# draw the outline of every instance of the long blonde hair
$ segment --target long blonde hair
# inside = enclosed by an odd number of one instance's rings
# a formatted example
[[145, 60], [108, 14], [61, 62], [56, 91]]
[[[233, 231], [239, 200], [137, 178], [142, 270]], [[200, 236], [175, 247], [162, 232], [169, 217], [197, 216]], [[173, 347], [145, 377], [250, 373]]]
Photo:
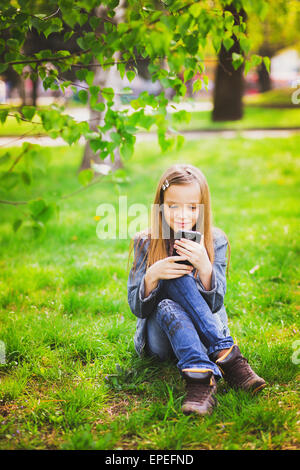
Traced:
[[[130, 241], [127, 271], [131, 253], [134, 247], [134, 239], [137, 238], [137, 247], [138, 247], [133, 265], [133, 274], [136, 269], [136, 262], [145, 243], [150, 240], [148, 248], [142, 262], [147, 257], [146, 269], [159, 260], [167, 257], [168, 255], [165, 241], [163, 237], [163, 230], [162, 215], [161, 210], [157, 218], [156, 208], [161, 206], [164, 202], [164, 191], [162, 187], [166, 179], [168, 180], [170, 187], [172, 184], [181, 185], [198, 182], [200, 189], [200, 199], [199, 204], [203, 204], [203, 217], [205, 221], [203, 225], [204, 233], [204, 242], [207, 253], [211, 263], [213, 263], [215, 258], [214, 254], [213, 233], [211, 202], [210, 192], [207, 181], [203, 173], [197, 168], [190, 164], [174, 164], [165, 171], [161, 177], [158, 183], [152, 207], [151, 220], [151, 227], [140, 232]], [[225, 236], [228, 242], [228, 252], [227, 275], [229, 278], [229, 263], [231, 251], [229, 240], [226, 234], [220, 228], [213, 227]], [[196, 268], [194, 278], [199, 274]], [[140, 243], [142, 237], [146, 238]], [[155, 238], [153, 234], [159, 234]]]

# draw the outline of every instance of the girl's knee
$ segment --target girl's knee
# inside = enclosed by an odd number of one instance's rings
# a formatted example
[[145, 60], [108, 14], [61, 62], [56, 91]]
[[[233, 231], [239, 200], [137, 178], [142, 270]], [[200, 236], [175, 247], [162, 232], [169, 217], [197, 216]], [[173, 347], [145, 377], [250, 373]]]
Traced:
[[178, 329], [181, 329], [185, 314], [179, 304], [172, 300], [165, 298], [158, 304], [158, 308], [156, 309], [155, 318], [157, 322], [164, 331], [172, 337]]
[[172, 306], [177, 303], [171, 299], [167, 298], [165, 298], [163, 299], [158, 303], [158, 307], [161, 308]]
[[178, 308], [179, 304], [171, 299], [167, 298], [163, 298], [158, 304], [156, 310], [158, 313], [165, 312], [172, 312]]

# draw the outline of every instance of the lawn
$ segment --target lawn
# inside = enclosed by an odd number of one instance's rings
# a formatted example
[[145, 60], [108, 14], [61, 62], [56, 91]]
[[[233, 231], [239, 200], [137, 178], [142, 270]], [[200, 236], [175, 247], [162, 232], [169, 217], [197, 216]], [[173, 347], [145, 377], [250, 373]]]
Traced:
[[300, 128], [300, 107], [296, 106], [291, 109], [280, 109], [268, 108], [249, 106], [245, 106], [243, 118], [237, 121], [211, 122], [211, 111], [200, 111], [191, 113], [191, 117], [190, 122], [187, 123], [183, 122], [179, 124], [176, 123], [173, 127], [178, 130], [221, 130], [232, 129], [236, 130], [251, 129], [260, 129], [269, 128], [273, 129], [286, 128]]
[[[297, 391], [298, 357], [295, 341], [300, 339], [296, 315], [299, 309], [299, 167], [300, 135], [287, 138], [252, 140], [240, 137], [229, 139], [220, 138], [186, 142], [180, 151], [161, 155], [156, 142], [139, 143], [131, 160], [125, 164], [130, 181], [116, 185], [105, 180], [76, 196], [61, 200], [59, 221], [52, 220], [44, 237], [37, 240], [27, 239], [22, 231], [13, 234], [10, 224], [25, 208], [6, 206], [1, 208], [0, 340], [5, 351], [5, 360], [0, 366], [0, 449], [7, 449], [251, 449], [299, 449], [297, 429], [299, 404]], [[96, 207], [103, 202], [113, 203], [119, 221], [118, 196], [128, 196], [127, 207], [137, 202], [150, 207], [161, 172], [176, 161], [192, 163], [200, 168], [206, 176], [211, 190], [214, 224], [226, 231], [231, 243], [231, 261], [225, 301], [231, 333], [257, 373], [265, 378], [269, 385], [256, 397], [229, 389], [222, 380], [218, 386], [218, 406], [210, 417], [183, 416], [181, 409], [185, 387], [174, 363], [159, 363], [149, 358], [139, 358], [134, 351], [133, 338], [136, 320], [127, 303], [127, 266], [129, 238], [101, 240], [96, 237]], [[32, 190], [17, 186], [10, 196], [1, 191], [1, 199], [25, 200], [41, 194], [50, 200], [78, 189], [77, 172], [83, 148], [77, 147], [40, 150], [51, 159], [46, 173], [35, 173], [40, 182]], [[121, 212], [121, 222], [125, 222], [126, 214]]]
[[[174, 122], [172, 115], [169, 115], [170, 123], [175, 130], [215, 130], [238, 129], [289, 128], [300, 128], [300, 106], [295, 106], [290, 109], [280, 109], [265, 107], [257, 107], [249, 104], [244, 107], [244, 113], [243, 118], [237, 121], [212, 122], [211, 117], [211, 111], [199, 111], [191, 112], [191, 117], [190, 122]], [[0, 137], [7, 136], [19, 136], [24, 134], [24, 136], [45, 135], [45, 132], [41, 124], [38, 116], [33, 117], [33, 123], [21, 121], [17, 123], [15, 117], [9, 116], [4, 124], [0, 124]], [[156, 126], [152, 125], [151, 131], [156, 131]]]

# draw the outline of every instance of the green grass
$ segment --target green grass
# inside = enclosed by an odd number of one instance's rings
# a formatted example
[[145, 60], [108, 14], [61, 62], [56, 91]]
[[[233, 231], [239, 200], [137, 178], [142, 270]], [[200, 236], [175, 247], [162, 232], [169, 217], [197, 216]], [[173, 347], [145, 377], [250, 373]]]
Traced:
[[212, 122], [211, 119], [211, 111], [205, 111], [193, 112], [189, 123], [184, 123], [174, 125], [174, 128], [180, 130], [221, 130], [232, 129], [236, 130], [249, 129], [257, 129], [272, 128], [276, 129], [285, 128], [300, 128], [300, 106], [294, 106], [294, 109], [275, 109], [259, 107], [245, 106], [243, 118], [236, 121]]
[[[157, 143], [138, 143], [134, 156], [126, 165], [130, 182], [114, 186], [106, 181], [60, 203], [60, 218], [50, 222], [46, 234], [39, 240], [26, 239], [22, 230], [13, 235], [10, 223], [24, 211], [23, 207], [1, 207], [0, 340], [5, 343], [6, 363], [0, 365], [0, 449], [272, 449], [295, 449], [298, 445], [297, 427], [299, 403], [297, 392], [297, 375], [300, 367], [292, 359], [299, 333], [297, 319], [299, 287], [299, 161], [300, 135], [288, 138], [252, 140], [239, 137], [231, 140], [220, 138], [187, 142], [181, 151], [161, 155]], [[163, 170], [176, 161], [193, 163], [205, 173], [210, 187], [215, 225], [222, 227], [229, 236], [232, 251], [225, 303], [232, 335], [255, 370], [267, 380], [269, 386], [256, 397], [229, 389], [223, 381], [218, 386], [218, 406], [212, 415], [204, 418], [183, 415], [180, 411], [185, 389], [175, 363], [159, 363], [149, 358], [140, 359], [134, 351], [133, 338], [136, 320], [127, 303], [127, 262], [129, 239], [99, 240], [96, 235], [95, 209], [103, 201], [115, 205], [118, 219], [118, 194], [128, 196], [128, 207], [137, 202], [150, 207], [157, 182]], [[28, 199], [42, 194], [48, 198], [69, 193], [78, 187], [76, 172], [82, 155], [82, 147], [40, 150], [50, 161], [47, 173], [34, 175], [40, 182], [31, 190], [18, 186], [10, 196], [1, 191], [1, 199]], [[249, 270], [257, 265], [258, 269], [252, 275]]]
[[[273, 128], [277, 129], [283, 128], [300, 128], [300, 107], [295, 105], [292, 109], [273, 109], [253, 106], [249, 104], [244, 107], [244, 115], [242, 119], [237, 121], [211, 122], [211, 111], [206, 111], [192, 112], [190, 123], [183, 122], [179, 124], [172, 121], [172, 115], [170, 115], [170, 122], [175, 129], [180, 130], [199, 130], [254, 129]], [[4, 124], [0, 124], [0, 136], [18, 136], [26, 134], [26, 136], [41, 135], [47, 135], [39, 123], [39, 118], [35, 116], [32, 123], [22, 121], [18, 124], [13, 117], [9, 116]], [[156, 127], [153, 125], [150, 130], [155, 131]]]
[[[244, 97], [244, 102], [246, 105], [261, 106], [285, 106], [296, 107], [292, 102], [292, 96], [297, 90], [296, 86], [295, 88], [283, 88], [273, 89], [269, 91], [262, 93], [257, 93], [252, 95], [250, 94]], [[296, 97], [298, 97], [298, 92]]]

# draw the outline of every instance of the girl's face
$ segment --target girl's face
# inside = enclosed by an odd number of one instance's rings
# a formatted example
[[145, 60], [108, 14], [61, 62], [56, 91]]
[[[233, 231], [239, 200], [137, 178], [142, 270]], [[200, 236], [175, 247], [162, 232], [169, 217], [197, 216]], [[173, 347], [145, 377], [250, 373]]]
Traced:
[[190, 184], [178, 185], [171, 185], [164, 191], [164, 217], [169, 226], [176, 232], [180, 230], [191, 230], [196, 223], [199, 215], [200, 209], [199, 200], [200, 202], [200, 189], [198, 183], [188, 183]]

